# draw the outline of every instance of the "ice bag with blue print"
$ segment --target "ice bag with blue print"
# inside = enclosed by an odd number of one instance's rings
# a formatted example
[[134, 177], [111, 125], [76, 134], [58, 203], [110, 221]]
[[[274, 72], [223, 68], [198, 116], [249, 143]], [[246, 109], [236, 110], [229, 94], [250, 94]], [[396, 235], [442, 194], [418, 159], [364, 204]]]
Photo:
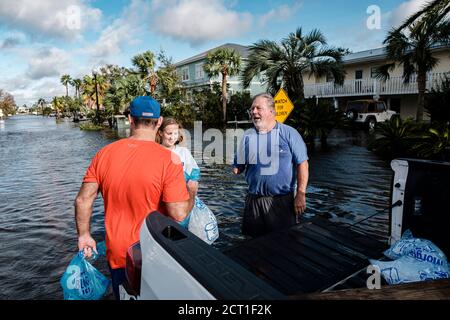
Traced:
[[[61, 287], [62, 285], [65, 300], [100, 300], [105, 294], [110, 284], [110, 280], [107, 278], [88, 261], [86, 259], [82, 250], [80, 250], [71, 261], [69, 265], [66, 269], [60, 281]], [[92, 259], [94, 262], [100, 255], [104, 254], [104, 242], [98, 244], [98, 255], [95, 253]]]
[[443, 251], [438, 248], [434, 243], [429, 240], [419, 238], [415, 238], [410, 230], [406, 230], [403, 234], [400, 240], [394, 244], [387, 250], [384, 253], [385, 256], [393, 260], [407, 256], [411, 257], [415, 259], [419, 262], [428, 262], [434, 265], [439, 266], [446, 268], [447, 266], [447, 260], [446, 256]]
[[406, 230], [403, 234], [401, 239], [384, 252], [385, 256], [395, 261], [389, 261], [369, 260], [372, 265], [378, 266], [383, 277], [390, 285], [404, 283], [420, 281], [432, 280], [450, 278], [449, 268], [445, 254], [435, 245], [429, 240], [418, 238], [414, 238], [410, 230]]

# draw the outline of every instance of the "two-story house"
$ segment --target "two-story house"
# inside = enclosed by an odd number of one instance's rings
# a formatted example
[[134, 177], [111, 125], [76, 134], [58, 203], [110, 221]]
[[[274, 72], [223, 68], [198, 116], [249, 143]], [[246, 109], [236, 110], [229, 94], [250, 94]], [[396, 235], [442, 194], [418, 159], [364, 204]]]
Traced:
[[[214, 82], [218, 82], [221, 83], [222, 79], [221, 75], [211, 78], [204, 72], [203, 67], [207, 54], [221, 48], [228, 48], [233, 49], [239, 53], [241, 57], [241, 70], [244, 67], [248, 53], [248, 48], [245, 46], [237, 44], [228, 43], [206, 51], [194, 56], [181, 61], [174, 64], [176, 68], [177, 72], [180, 77], [183, 87], [187, 89], [188, 94], [194, 90], [199, 90], [206, 87], [211, 87]], [[262, 84], [262, 82], [255, 78], [249, 87], [249, 88], [244, 89], [240, 81], [239, 76], [227, 77], [227, 82], [229, 85], [229, 94], [242, 91], [248, 91], [252, 96], [266, 91], [266, 85]]]
[[[308, 77], [304, 77], [305, 85], [305, 97], [330, 98], [334, 100], [335, 106], [344, 109], [348, 101], [363, 99], [373, 99], [385, 101], [389, 109], [399, 112], [402, 119], [409, 117], [415, 118], [418, 104], [418, 95], [417, 80], [416, 76], [411, 77], [409, 83], [404, 83], [403, 76], [403, 66], [398, 66], [390, 73], [390, 77], [387, 81], [382, 81], [375, 78], [374, 72], [376, 67], [389, 63], [384, 47], [348, 54], [343, 58], [343, 62], [346, 73], [344, 84], [341, 86], [334, 83], [332, 79], [324, 77], [320, 78]], [[440, 60], [435, 68], [427, 75], [427, 90], [435, 89], [442, 84], [443, 79], [446, 75], [450, 75], [450, 47], [446, 46], [433, 48], [433, 55]]]

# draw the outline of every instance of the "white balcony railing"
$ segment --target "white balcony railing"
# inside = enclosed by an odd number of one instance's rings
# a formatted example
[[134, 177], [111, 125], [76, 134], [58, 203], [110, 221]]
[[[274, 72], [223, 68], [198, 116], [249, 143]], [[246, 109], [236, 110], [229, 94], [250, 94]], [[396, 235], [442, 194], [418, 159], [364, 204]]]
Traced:
[[[307, 98], [315, 96], [319, 98], [328, 97], [356, 96], [377, 95], [418, 94], [417, 77], [413, 75], [410, 79], [409, 83], [404, 83], [403, 77], [392, 77], [385, 81], [374, 79], [346, 80], [343, 85], [335, 85], [334, 82], [330, 82], [319, 84], [305, 85], [304, 89], [305, 97]], [[432, 73], [427, 76], [427, 90], [436, 89], [441, 85], [445, 78], [450, 76], [450, 73]]]

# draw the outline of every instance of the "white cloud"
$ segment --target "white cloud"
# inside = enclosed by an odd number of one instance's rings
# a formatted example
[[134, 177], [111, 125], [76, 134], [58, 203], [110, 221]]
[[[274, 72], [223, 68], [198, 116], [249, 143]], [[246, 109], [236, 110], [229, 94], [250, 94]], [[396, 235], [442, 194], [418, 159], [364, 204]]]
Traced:
[[182, 40], [188, 42], [193, 45], [198, 45], [210, 40], [221, 39], [233, 36], [238, 36], [246, 32], [250, 29], [252, 22], [252, 18], [251, 14], [238, 12], [227, 9], [221, 0], [172, 0], [162, 5], [161, 0], [152, 1], [153, 17], [155, 17], [151, 27], [153, 32], [159, 32], [178, 40]]
[[365, 27], [365, 21], [362, 21], [358, 24], [346, 26], [339, 26], [331, 30], [324, 34], [327, 40], [329, 46], [331, 46], [347, 48], [353, 52], [363, 51], [365, 50], [378, 48], [382, 46], [382, 42], [385, 36], [385, 32], [382, 30], [370, 30]]
[[259, 23], [260, 27], [263, 27], [270, 23], [274, 21], [286, 21], [292, 16], [302, 7], [302, 3], [298, 1], [293, 4], [294, 5], [289, 5], [285, 4], [271, 10], [259, 18]]
[[91, 58], [91, 64], [96, 65], [111, 63], [122, 53], [124, 46], [136, 44], [139, 40], [139, 36], [143, 33], [146, 23], [150, 15], [150, 6], [147, 0], [132, 0], [131, 4], [125, 8], [120, 18], [118, 18], [102, 31], [97, 41], [85, 50]]
[[[81, 77], [86, 74], [90, 74], [93, 67], [114, 62], [122, 58], [123, 47], [131, 43], [135, 43], [144, 31], [150, 8], [148, 1], [142, 0], [132, 0], [129, 6], [124, 9], [121, 15], [102, 31], [96, 41], [90, 43], [84, 42], [85, 47], [69, 51], [54, 47], [48, 47], [44, 41], [36, 42], [29, 46], [16, 47], [9, 50], [9, 55], [14, 54], [15, 59], [22, 62], [23, 66], [22, 70], [17, 70], [8, 78], [0, 79], [0, 87], [13, 94], [17, 102], [29, 104], [35, 102], [40, 96], [50, 100], [53, 96], [65, 95], [65, 89], [60, 83], [61, 74], [69, 74], [73, 77]], [[6, 65], [12, 59], [2, 62]], [[11, 32], [5, 37], [13, 37]]]
[[28, 63], [28, 69], [25, 75], [31, 79], [39, 79], [47, 77], [59, 76], [64, 73], [68, 73], [69, 68], [71, 59], [69, 54], [65, 51], [58, 48], [45, 48], [41, 49], [30, 57]]
[[386, 17], [389, 25], [389, 27], [394, 27], [398, 26], [402, 23], [409, 17], [424, 7], [431, 0], [408, 0], [410, 1], [404, 2], [391, 12], [388, 13]]
[[98, 24], [101, 17], [101, 11], [88, 5], [86, 0], [0, 0], [0, 26], [2, 25], [29, 33], [35, 37], [57, 36], [66, 39], [75, 39], [81, 36], [83, 31]]
[[15, 77], [7, 78], [3, 78], [0, 82], [0, 89], [6, 90], [7, 91], [11, 93], [12, 91], [17, 90], [23, 90], [27, 88], [30, 84], [32, 80], [28, 78], [23, 76], [13, 76]]
[[13, 95], [14, 98], [17, 105], [21, 105], [25, 104], [30, 105], [36, 102], [39, 98], [43, 98], [47, 101], [50, 102], [53, 97], [65, 95], [65, 87], [60, 83], [59, 78], [48, 78], [37, 80], [33, 80], [21, 75], [20, 75], [9, 78], [0, 80], [0, 88], [1, 88]]
[[96, 43], [91, 46], [88, 50], [91, 56], [96, 58], [105, 57], [116, 55], [120, 54], [123, 46], [126, 42], [131, 40], [133, 31], [133, 27], [127, 24], [123, 24], [119, 19], [102, 31], [100, 36]]
[[383, 11], [383, 7], [381, 7], [381, 29], [369, 29], [367, 26], [367, 16], [356, 26], [351, 26], [336, 29], [334, 33], [330, 39], [334, 39], [334, 41], [337, 45], [349, 48], [354, 52], [371, 49], [382, 47], [385, 39], [389, 31], [394, 27], [398, 26], [413, 14], [424, 7], [430, 0], [411, 0], [403, 2], [391, 11]]
[[30, 105], [37, 102], [38, 98], [44, 98], [47, 102], [51, 102], [52, 98], [56, 96], [61, 96], [65, 95], [65, 87], [60, 83], [59, 79], [44, 79], [34, 82], [30, 83], [26, 88], [22, 88], [16, 89], [9, 92], [13, 95], [17, 105], [21, 105], [25, 104]]
[[5, 39], [0, 43], [0, 49], [8, 49], [13, 48], [20, 44], [21, 43], [20, 39], [12, 37], [9, 37]]

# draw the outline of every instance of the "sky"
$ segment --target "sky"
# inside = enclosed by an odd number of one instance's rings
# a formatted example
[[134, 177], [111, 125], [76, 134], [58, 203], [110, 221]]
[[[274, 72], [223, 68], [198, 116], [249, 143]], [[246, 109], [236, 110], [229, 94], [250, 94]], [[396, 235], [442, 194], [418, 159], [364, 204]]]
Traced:
[[347, 48], [354, 52], [381, 47], [387, 32], [426, 4], [428, 0], [215, 0], [0, 0], [0, 88], [14, 95], [17, 105], [31, 105], [41, 97], [49, 101], [56, 95], [65, 95], [65, 88], [60, 82], [61, 74], [68, 74], [75, 78], [81, 78], [87, 74], [92, 74], [93, 69], [106, 64], [114, 64], [130, 68], [132, 57], [147, 50], [157, 53], [162, 50], [176, 62], [226, 43], [249, 45], [264, 39], [278, 42], [299, 27], [306, 33], [317, 28], [324, 34], [330, 46]]

